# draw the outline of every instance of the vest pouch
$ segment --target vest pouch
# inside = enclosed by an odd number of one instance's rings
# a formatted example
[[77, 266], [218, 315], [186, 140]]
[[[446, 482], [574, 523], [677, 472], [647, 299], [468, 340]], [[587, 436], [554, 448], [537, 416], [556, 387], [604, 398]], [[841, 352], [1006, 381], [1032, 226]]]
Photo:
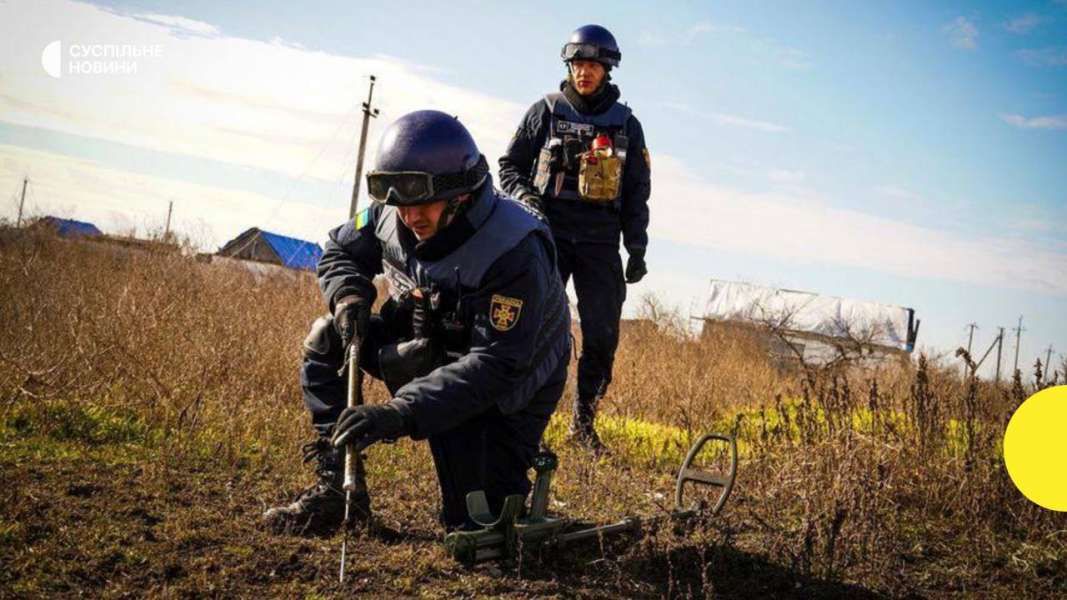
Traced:
[[549, 148], [543, 147], [540, 152], [538, 157], [536, 174], [533, 183], [534, 187], [542, 196], [547, 191], [551, 174], [551, 152]]
[[562, 161], [562, 148], [561, 141], [557, 138], [551, 138], [546, 145], [541, 148], [536, 165], [536, 172], [533, 183], [534, 187], [540, 195], [545, 195], [549, 188], [553, 174], [560, 171], [560, 164]]
[[582, 154], [580, 160], [578, 178], [579, 195], [582, 200], [593, 202], [610, 202], [616, 200], [620, 194], [623, 166], [623, 161], [618, 157], [610, 154], [590, 151]]

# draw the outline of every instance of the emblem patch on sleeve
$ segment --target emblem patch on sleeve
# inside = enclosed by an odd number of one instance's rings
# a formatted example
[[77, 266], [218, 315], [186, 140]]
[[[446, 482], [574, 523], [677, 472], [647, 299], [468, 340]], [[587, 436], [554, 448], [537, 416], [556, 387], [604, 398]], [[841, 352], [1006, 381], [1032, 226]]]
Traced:
[[512, 329], [520, 317], [523, 301], [519, 299], [496, 294], [491, 297], [490, 312], [490, 321], [494, 329], [503, 332]]
[[647, 147], [642, 149], [642, 152], [647, 166], [650, 171], [651, 169], [651, 164], [649, 152], [647, 148]]

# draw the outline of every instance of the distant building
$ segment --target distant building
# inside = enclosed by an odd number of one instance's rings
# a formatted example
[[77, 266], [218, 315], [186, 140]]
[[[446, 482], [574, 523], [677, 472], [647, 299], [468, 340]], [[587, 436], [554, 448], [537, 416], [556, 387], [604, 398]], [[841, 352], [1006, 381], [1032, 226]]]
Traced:
[[738, 282], [714, 280], [710, 282], [708, 294], [691, 313], [691, 318], [708, 332], [707, 326], [737, 327], [770, 333], [767, 340], [770, 353], [785, 358], [801, 358], [806, 361], [823, 362], [844, 356], [859, 356], [877, 358], [906, 355], [914, 350], [920, 322], [911, 308]]
[[102, 233], [94, 224], [86, 222], [49, 216], [45, 216], [36, 220], [32, 227], [37, 227], [50, 229], [60, 236], [69, 238], [76, 237], [95, 237], [102, 236]]
[[242, 233], [219, 249], [217, 256], [278, 265], [292, 269], [313, 271], [322, 255], [322, 249], [318, 244], [265, 231], [258, 228], [251, 228]]

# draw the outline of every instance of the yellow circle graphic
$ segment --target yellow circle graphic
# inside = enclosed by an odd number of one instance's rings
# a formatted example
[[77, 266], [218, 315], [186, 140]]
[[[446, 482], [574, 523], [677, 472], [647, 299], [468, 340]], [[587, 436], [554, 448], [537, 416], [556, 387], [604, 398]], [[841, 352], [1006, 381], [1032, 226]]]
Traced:
[[1050, 510], [1067, 512], [1067, 384], [1044, 389], [1031, 396], [1016, 410], [1007, 427], [1004, 439], [1004, 453], [1006, 468], [1013, 482], [1025, 497], [1042, 507]]

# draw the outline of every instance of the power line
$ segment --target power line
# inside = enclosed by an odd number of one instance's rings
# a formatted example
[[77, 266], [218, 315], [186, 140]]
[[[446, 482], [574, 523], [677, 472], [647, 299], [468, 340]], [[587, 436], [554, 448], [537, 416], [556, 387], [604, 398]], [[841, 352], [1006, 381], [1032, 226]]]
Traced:
[[329, 140], [322, 145], [314, 157], [305, 165], [300, 174], [295, 178], [291, 178], [286, 187], [286, 190], [281, 199], [276, 203], [263, 224], [269, 225], [277, 215], [282, 205], [287, 202], [292, 191], [294, 184], [304, 179], [311, 169], [324, 154], [327, 149], [332, 146], [342, 128], [347, 124], [349, 119], [355, 114], [356, 110], [361, 104], [357, 101], [351, 107], [334, 130]]
[[[287, 202], [292, 191], [294, 184], [304, 178], [325, 152], [327, 148], [331, 146], [336, 139], [338, 134], [351, 117], [355, 114], [356, 110], [361, 104], [357, 101], [351, 105], [351, 107], [334, 130], [329, 140], [321, 146], [315, 156], [305, 165], [300, 174], [295, 178], [290, 178], [283, 196], [275, 204], [268, 216], [263, 222], [264, 226], [268, 226], [276, 216], [282, 205]], [[254, 236], [230, 254], [234, 255], [239, 254], [255, 240]]]

